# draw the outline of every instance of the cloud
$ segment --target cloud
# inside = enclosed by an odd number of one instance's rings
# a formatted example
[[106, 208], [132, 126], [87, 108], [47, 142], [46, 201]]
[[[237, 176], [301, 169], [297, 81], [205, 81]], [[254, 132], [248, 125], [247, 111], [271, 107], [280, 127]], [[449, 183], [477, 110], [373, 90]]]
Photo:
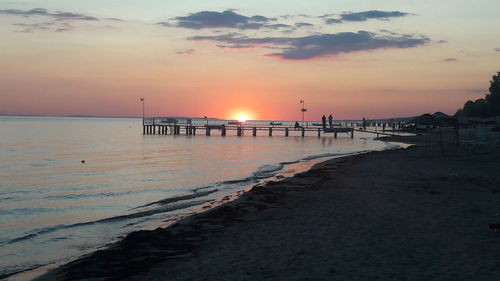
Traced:
[[[21, 30], [15, 30], [18, 32], [33, 32], [37, 30], [50, 30], [58, 32], [66, 32], [75, 29], [75, 26], [71, 23], [78, 22], [99, 22], [102, 20], [96, 17], [78, 13], [58, 11], [52, 12], [42, 8], [35, 8], [30, 10], [8, 9], [0, 10], [0, 14], [25, 18], [30, 19], [32, 22], [17, 23], [13, 24], [15, 26], [25, 28]], [[104, 20], [119, 22], [124, 22], [123, 20], [116, 18], [105, 18]], [[42, 22], [33, 22], [36, 19], [46, 19]]]
[[22, 30], [18, 30], [17, 32], [23, 32], [28, 33], [33, 32], [36, 30], [48, 30], [52, 28], [54, 24], [55, 23], [49, 22], [42, 22], [40, 23], [15, 23], [12, 25], [17, 26], [23, 28]]
[[294, 26], [299, 28], [302, 27], [309, 27], [314, 26], [313, 24], [304, 22], [297, 22], [299, 23], [295, 23]]
[[127, 22], [125, 20], [117, 18], [106, 18], [106, 20], [108, 20], [118, 22]]
[[256, 22], [267, 22], [273, 20], [273, 21], [277, 19], [273, 18], [268, 18], [263, 16], [257, 15], [256, 16], [252, 16], [251, 19], [252, 20]]
[[251, 45], [234, 44], [227, 45], [218, 44], [220, 45], [216, 45], [217, 47], [225, 49], [244, 49], [253, 48], [253, 46]]
[[319, 18], [326, 18], [336, 15], [333, 13], [328, 13], [330, 14], [324, 14], [317, 17]]
[[330, 19], [326, 19], [323, 21], [327, 24], [333, 24], [342, 23], [343, 21], [339, 19], [328, 18]]
[[95, 17], [89, 16], [82, 14], [58, 11], [54, 12], [50, 12], [45, 9], [41, 8], [36, 8], [29, 10], [24, 10], [12, 9], [0, 10], [0, 14], [29, 17], [32, 16], [41, 16], [48, 17], [52, 18], [56, 20], [68, 20], [89, 21], [99, 21], [99, 19]]
[[364, 31], [356, 32], [344, 32], [332, 34], [325, 34], [313, 35], [302, 37], [270, 37], [254, 38], [241, 35], [236, 33], [214, 36], [195, 36], [187, 38], [198, 41], [202, 40], [215, 41], [221, 43], [233, 45], [250, 45], [254, 47], [265, 45], [271, 45], [283, 48], [280, 52], [267, 54], [264, 56], [275, 57], [290, 60], [303, 60], [340, 54], [354, 52], [393, 48], [408, 48], [428, 44], [431, 40], [424, 36], [416, 36], [404, 34], [400, 34], [396, 36], [382, 35]]
[[176, 51], [176, 54], [193, 54], [195, 53], [195, 49], [187, 49], [185, 50], [180, 50]]
[[327, 18], [334, 14], [326, 14], [318, 17], [320, 18], [324, 18], [324, 22], [327, 24], [336, 24], [346, 22], [361, 22], [366, 21], [370, 19], [389, 20], [391, 18], [400, 17], [404, 17], [412, 14], [398, 11], [389, 11], [369, 10], [371, 11], [355, 12], [345, 12], [340, 14], [340, 18]]
[[12, 25], [17, 26], [24, 28], [22, 30], [18, 30], [15, 32], [31, 33], [37, 30], [49, 30], [54, 29], [54, 31], [59, 32], [65, 32], [73, 30], [75, 27], [72, 25], [68, 23], [60, 23], [56, 25], [55, 23], [51, 22], [44, 22], [40, 23], [35, 23], [31, 24], [21, 23], [15, 23]]
[[63, 23], [65, 24], [61, 24], [63, 25], [59, 27], [54, 31], [59, 32], [66, 32], [71, 31], [76, 28], [72, 25], [68, 23]]
[[265, 17], [261, 16], [247, 17], [236, 13], [230, 10], [227, 10], [222, 12], [204, 11], [193, 13], [187, 16], [174, 18], [176, 21], [175, 26], [180, 27], [193, 29], [214, 28], [227, 28], [250, 29], [257, 29], [261, 27], [263, 22], [267, 22], [269, 20]]
[[166, 27], [177, 27], [193, 29], [227, 28], [233, 28], [242, 30], [253, 29], [257, 30], [263, 28], [272, 29], [289, 28], [289, 25], [277, 23], [272, 24], [269, 22], [273, 22], [277, 20], [276, 18], [271, 18], [260, 15], [256, 15], [248, 17], [234, 12], [233, 10], [226, 10], [222, 12], [204, 11], [190, 14], [187, 16], [177, 17], [173, 18], [173, 22], [159, 22], [156, 24]]
[[456, 58], [446, 58], [441, 61], [445, 62], [458, 62], [458, 59]]
[[167, 22], [159, 22], [155, 24], [165, 27], [174, 27], [176, 26], [172, 24]]
[[390, 18], [399, 17], [403, 17], [411, 14], [398, 11], [389, 11], [369, 10], [371, 11], [357, 12], [350, 12], [342, 13], [340, 16], [343, 21], [365, 21], [369, 19], [379, 19], [386, 20]]
[[500, 48], [494, 48], [495, 53], [496, 52], [500, 52]]
[[292, 26], [285, 24], [272, 24], [264, 26], [266, 28], [276, 29], [283, 28], [289, 28]]

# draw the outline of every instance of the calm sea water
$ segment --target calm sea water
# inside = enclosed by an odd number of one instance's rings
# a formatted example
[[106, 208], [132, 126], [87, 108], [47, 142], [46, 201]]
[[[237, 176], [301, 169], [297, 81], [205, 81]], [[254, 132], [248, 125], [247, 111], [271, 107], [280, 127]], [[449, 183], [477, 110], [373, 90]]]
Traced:
[[73, 118], [0, 117], [0, 276], [73, 258], [101, 247], [135, 230], [156, 228], [172, 220], [199, 210], [204, 206], [277, 173], [291, 173], [315, 159], [372, 150], [384, 150], [395, 146], [381, 142], [357, 137], [352, 139], [345, 135], [335, 139], [331, 136], [317, 137], [312, 134], [303, 138], [293, 131], [290, 137], [275, 136], [239, 137], [230, 135], [226, 136], [142, 135], [141, 119]]

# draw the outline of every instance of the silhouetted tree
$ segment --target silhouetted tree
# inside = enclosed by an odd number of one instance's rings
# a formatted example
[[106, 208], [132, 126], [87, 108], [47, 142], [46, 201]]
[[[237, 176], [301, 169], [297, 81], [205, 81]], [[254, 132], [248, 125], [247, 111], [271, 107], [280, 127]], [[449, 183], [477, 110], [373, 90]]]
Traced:
[[491, 115], [494, 116], [500, 115], [500, 72], [497, 72], [497, 75], [493, 75], [490, 84], [489, 90], [490, 94], [487, 94], [485, 98], [487, 103], [490, 107]]
[[485, 98], [472, 101], [470, 100], [465, 103], [463, 109], [457, 111], [456, 115], [465, 115], [471, 117], [487, 117], [496, 116], [500, 115], [500, 71], [495, 75], [493, 75], [490, 84], [489, 91], [490, 93], [485, 95]]

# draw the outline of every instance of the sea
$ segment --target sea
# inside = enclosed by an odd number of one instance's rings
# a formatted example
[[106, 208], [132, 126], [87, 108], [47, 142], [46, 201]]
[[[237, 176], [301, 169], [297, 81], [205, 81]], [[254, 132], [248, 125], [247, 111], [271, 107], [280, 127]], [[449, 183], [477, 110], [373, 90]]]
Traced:
[[374, 140], [358, 132], [353, 139], [347, 134], [317, 136], [314, 132], [302, 137], [298, 131], [291, 131], [288, 138], [275, 133], [272, 138], [264, 131], [255, 137], [249, 136], [238, 137], [229, 130], [227, 136], [213, 135], [142, 135], [142, 119], [129, 118], [37, 117], [0, 117], [0, 278], [41, 267], [63, 263], [106, 246], [135, 231], [167, 226], [177, 220], [234, 197], [259, 182], [280, 179], [308, 169], [314, 164], [330, 158], [360, 153], [398, 148], [397, 144]]

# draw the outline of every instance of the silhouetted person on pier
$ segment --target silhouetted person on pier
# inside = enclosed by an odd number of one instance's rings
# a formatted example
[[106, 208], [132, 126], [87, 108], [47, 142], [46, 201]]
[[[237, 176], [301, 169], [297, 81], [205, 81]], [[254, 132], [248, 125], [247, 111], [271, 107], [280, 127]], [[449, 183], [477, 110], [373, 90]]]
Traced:
[[367, 121], [366, 120], [363, 116], [363, 123], [362, 121], [363, 130], [367, 131], [366, 130]]
[[324, 114], [322, 117], [322, 124], [324, 130], [326, 127], [326, 117]]
[[299, 123], [300, 122], [296, 121], [294, 126], [295, 130], [299, 129], [300, 127]]
[[333, 116], [330, 114], [328, 118], [329, 126], [331, 129], [333, 126]]

